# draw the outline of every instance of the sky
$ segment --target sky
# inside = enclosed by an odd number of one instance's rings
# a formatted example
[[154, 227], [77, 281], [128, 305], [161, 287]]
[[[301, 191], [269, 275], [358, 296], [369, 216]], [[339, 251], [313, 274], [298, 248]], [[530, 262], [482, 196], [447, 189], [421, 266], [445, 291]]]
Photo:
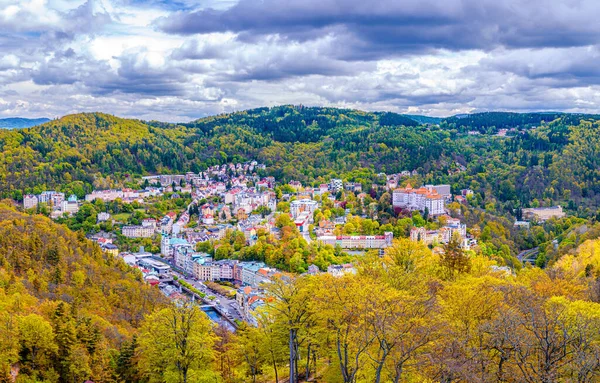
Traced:
[[297, 104], [440, 116], [495, 110], [532, 111], [600, 112], [600, 1], [594, 0], [265, 0], [0, 0], [0, 117], [56, 117], [71, 113], [99, 111], [126, 117], [183, 123], [204, 116], [266, 106]]

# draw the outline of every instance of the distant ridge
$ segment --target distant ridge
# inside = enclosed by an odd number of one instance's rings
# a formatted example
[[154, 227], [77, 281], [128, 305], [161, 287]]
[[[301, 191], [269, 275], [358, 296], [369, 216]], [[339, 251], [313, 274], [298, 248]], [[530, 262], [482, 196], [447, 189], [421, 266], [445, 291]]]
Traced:
[[45, 118], [30, 119], [26, 118], [5, 118], [0, 120], [0, 128], [5, 129], [15, 129], [32, 127], [38, 125], [48, 122], [51, 119]]
[[549, 122], [561, 118], [567, 123], [577, 125], [581, 119], [590, 119], [595, 120], [599, 119], [600, 115], [558, 112], [534, 112], [526, 113], [504, 112], [481, 112], [483, 113], [465, 114], [459, 114], [442, 120], [449, 124], [455, 124], [456, 127], [467, 127], [473, 130], [478, 130], [483, 131], [489, 128], [501, 129], [506, 128], [527, 127], [536, 126], [544, 122]]
[[421, 115], [413, 115], [405, 114], [404, 116], [409, 118], [421, 124], [438, 124], [445, 118], [439, 117], [433, 117]]

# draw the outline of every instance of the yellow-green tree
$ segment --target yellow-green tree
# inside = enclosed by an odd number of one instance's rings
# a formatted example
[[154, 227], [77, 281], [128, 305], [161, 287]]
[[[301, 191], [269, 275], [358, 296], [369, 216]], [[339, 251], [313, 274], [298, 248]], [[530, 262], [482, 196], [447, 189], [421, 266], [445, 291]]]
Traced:
[[161, 310], [147, 317], [140, 331], [139, 344], [140, 358], [140, 369], [150, 382], [184, 383], [200, 381], [213, 377], [213, 346], [215, 338], [209, 318], [198, 306], [180, 303]]

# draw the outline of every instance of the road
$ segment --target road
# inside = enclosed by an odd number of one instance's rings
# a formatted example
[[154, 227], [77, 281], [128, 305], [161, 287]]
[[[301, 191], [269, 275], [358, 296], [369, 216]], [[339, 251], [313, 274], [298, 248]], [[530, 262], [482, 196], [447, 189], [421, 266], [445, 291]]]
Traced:
[[217, 297], [214, 301], [219, 308], [225, 313], [229, 313], [229, 318], [233, 320], [246, 321], [241, 314], [241, 312], [236, 300], [225, 297], [209, 289], [201, 282], [196, 281], [192, 278], [186, 277], [176, 271], [172, 271], [173, 274], [177, 276], [181, 280], [183, 280], [207, 295], [207, 297], [211, 295]]
[[529, 262], [534, 263], [537, 256], [539, 252], [539, 248], [537, 246], [536, 248], [530, 249], [523, 251], [517, 255], [517, 258], [522, 262]]

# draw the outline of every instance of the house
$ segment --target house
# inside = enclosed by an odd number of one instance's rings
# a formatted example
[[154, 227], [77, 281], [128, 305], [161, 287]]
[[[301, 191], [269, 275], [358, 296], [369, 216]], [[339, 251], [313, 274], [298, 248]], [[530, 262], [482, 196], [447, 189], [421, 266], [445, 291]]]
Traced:
[[202, 218], [202, 223], [206, 225], [211, 225], [215, 222], [213, 214], [204, 214]]
[[447, 199], [451, 198], [452, 194], [451, 193], [451, 189], [450, 185], [425, 185], [425, 188], [431, 191], [434, 190], [440, 195]]
[[152, 230], [156, 230], [157, 224], [157, 223], [156, 219], [152, 218], [146, 218], [142, 220], [142, 226], [145, 227], [151, 228]]
[[319, 223], [318, 228], [314, 231], [317, 236], [317, 237], [327, 235], [332, 235], [335, 229], [335, 224], [332, 222], [328, 220], [322, 219]]
[[171, 268], [168, 264], [149, 258], [145, 258], [138, 261], [138, 265], [143, 268], [154, 271], [155, 272], [159, 275], [168, 274], [166, 273], [170, 272]]
[[104, 222], [109, 220], [110, 218], [110, 214], [106, 212], [99, 212], [97, 216], [97, 222]]
[[236, 213], [236, 218], [239, 220], [244, 220], [248, 218], [248, 214], [244, 208], [239, 208]]
[[118, 256], [119, 255], [119, 251], [118, 247], [111, 243], [106, 243], [101, 246], [102, 250], [106, 251], [105, 252], [114, 256]]
[[96, 199], [100, 199], [106, 202], [113, 201], [117, 199], [124, 199], [124, 194], [122, 190], [96, 190], [91, 193], [92, 194], [88, 194], [84, 197], [86, 201], [91, 202]]
[[356, 269], [354, 268], [352, 264], [344, 264], [342, 265], [332, 265], [328, 266], [327, 272], [333, 276], [336, 277], [340, 277], [346, 274], [354, 274], [356, 273]]
[[343, 189], [343, 181], [340, 179], [331, 179], [329, 185], [329, 190], [330, 190], [335, 193], [336, 193]]
[[438, 230], [428, 230], [423, 227], [412, 227], [410, 234], [410, 239], [416, 242], [418, 241], [423, 242], [428, 245], [446, 244], [451, 240], [453, 236], [457, 236], [461, 242], [461, 248], [469, 250], [472, 242], [467, 236], [466, 229], [466, 225], [462, 223], [458, 219], [450, 218], [447, 221], [446, 225]]
[[308, 232], [310, 222], [312, 222], [312, 215], [307, 212], [302, 212], [295, 220], [295, 224], [298, 230], [303, 233], [304, 232]]

